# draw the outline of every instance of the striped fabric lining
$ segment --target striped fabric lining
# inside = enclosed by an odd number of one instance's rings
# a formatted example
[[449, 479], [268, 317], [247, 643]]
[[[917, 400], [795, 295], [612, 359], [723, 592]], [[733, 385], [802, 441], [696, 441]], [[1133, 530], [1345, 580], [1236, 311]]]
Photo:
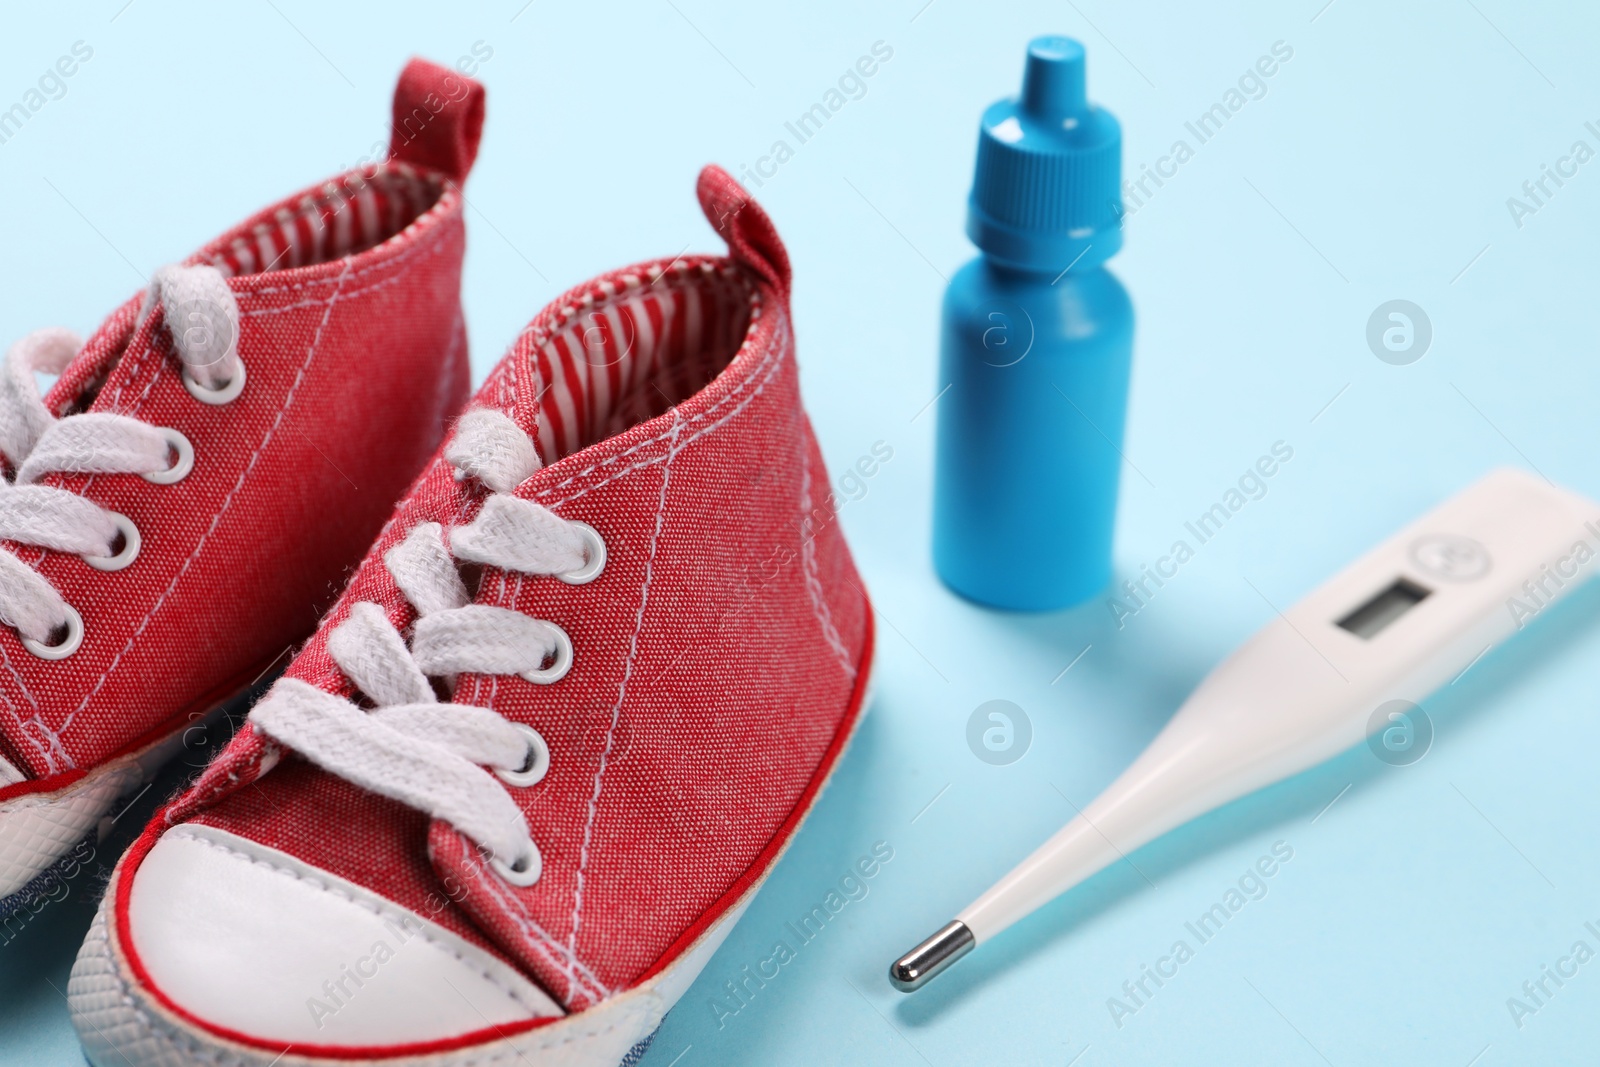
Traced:
[[676, 265], [651, 282], [635, 274], [602, 281], [578, 303], [562, 308], [550, 332], [530, 331], [529, 345], [543, 394], [538, 404], [538, 447], [546, 464], [665, 412], [705, 386], [734, 358], [750, 328], [754, 301], [749, 281], [731, 264], [705, 261]]
[[444, 184], [440, 178], [399, 162], [355, 171], [325, 183], [317, 193], [303, 197], [297, 208], [282, 207], [271, 222], [262, 222], [238, 236], [210, 261], [227, 277], [324, 263], [367, 250], [398, 234], [440, 200]]

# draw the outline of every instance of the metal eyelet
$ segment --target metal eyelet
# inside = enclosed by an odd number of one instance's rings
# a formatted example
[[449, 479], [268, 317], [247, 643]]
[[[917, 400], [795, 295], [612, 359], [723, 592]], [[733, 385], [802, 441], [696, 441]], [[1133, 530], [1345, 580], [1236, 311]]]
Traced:
[[489, 865], [503, 880], [515, 887], [527, 887], [537, 883], [542, 872], [542, 856], [536, 844], [530, 841], [528, 853], [509, 864], [495, 856], [490, 858]]
[[64, 605], [66, 616], [63, 624], [66, 631], [65, 635], [57, 644], [49, 645], [26, 638], [21, 638], [21, 643], [30, 653], [39, 658], [49, 660], [60, 660], [71, 656], [81, 645], [84, 635], [84, 625], [80, 614], [69, 605]]
[[563, 678], [572, 667], [574, 656], [574, 649], [570, 637], [564, 630], [552, 623], [544, 622], [553, 632], [555, 639], [555, 648], [551, 665], [521, 673], [522, 677], [535, 684], [551, 684]]
[[571, 521], [571, 525], [577, 528], [584, 541], [586, 560], [584, 564], [576, 570], [557, 575], [562, 582], [573, 585], [586, 584], [599, 576], [605, 566], [607, 554], [604, 540], [594, 528], [583, 522]]
[[142, 541], [139, 529], [127, 516], [114, 512], [107, 512], [116, 524], [118, 532], [122, 535], [123, 547], [113, 555], [101, 556], [84, 555], [80, 557], [88, 566], [101, 571], [115, 571], [123, 569], [130, 565], [138, 556]]
[[145, 473], [141, 476], [153, 484], [173, 484], [182, 480], [192, 471], [194, 464], [194, 450], [191, 442], [184, 434], [173, 428], [163, 427], [158, 430], [166, 440], [174, 457], [171, 465], [167, 469]]
[[189, 370], [185, 369], [181, 375], [184, 386], [196, 400], [209, 405], [221, 405], [229, 403], [240, 395], [246, 383], [245, 363], [241, 360], [237, 360], [237, 372], [227, 384], [217, 389], [212, 389], [202, 385], [190, 376]]
[[495, 773], [501, 780], [514, 787], [525, 788], [537, 784], [546, 774], [550, 765], [550, 753], [547, 743], [540, 733], [531, 727], [521, 724], [512, 724], [527, 740], [527, 755], [522, 767], [518, 769], [497, 769]]

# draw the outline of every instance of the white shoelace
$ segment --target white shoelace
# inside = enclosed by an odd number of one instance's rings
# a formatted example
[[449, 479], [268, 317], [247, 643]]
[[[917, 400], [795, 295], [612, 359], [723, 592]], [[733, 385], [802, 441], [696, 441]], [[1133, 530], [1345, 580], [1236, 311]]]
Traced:
[[[65, 328], [46, 328], [30, 334], [12, 346], [0, 371], [0, 449], [15, 477], [0, 481], [0, 539], [82, 557], [100, 570], [115, 570], [127, 566], [139, 552], [139, 531], [128, 519], [67, 490], [36, 483], [52, 471], [99, 474], [137, 473], [158, 484], [180, 481], [194, 462], [190, 441], [179, 432], [118, 414], [93, 412], [57, 418], [43, 405], [34, 372], [61, 374], [82, 346], [79, 337]], [[206, 402], [226, 402], [243, 387], [244, 369], [237, 353], [238, 307], [222, 275], [213, 267], [170, 267], [158, 271], [147, 291], [141, 319], [159, 302], [163, 305], [190, 392]], [[84, 636], [81, 616], [40, 573], [10, 551], [0, 550], [0, 621], [18, 631], [26, 647], [41, 658], [62, 659], [76, 649]]]
[[498, 412], [477, 408], [461, 418], [445, 454], [461, 477], [475, 477], [491, 492], [471, 524], [446, 530], [436, 522], [420, 523], [384, 555], [385, 566], [418, 615], [409, 645], [378, 604], [361, 601], [327, 637], [328, 652], [349, 680], [374, 706], [369, 710], [295, 678], [281, 679], [249, 715], [255, 730], [289, 748], [330, 773], [450, 823], [486, 852], [494, 869], [515, 885], [532, 885], [543, 865], [522, 813], [504, 786], [526, 787], [539, 781], [549, 764], [549, 750], [539, 733], [480, 706], [440, 702], [428, 678], [443, 678], [451, 686], [459, 673], [516, 674], [541, 685], [558, 680], [572, 664], [572, 642], [558, 626], [509, 609], [471, 603], [456, 560], [525, 574], [554, 576], [576, 585], [593, 579], [604, 566], [604, 544], [590, 526], [561, 518], [539, 504], [512, 496], [512, 490], [540, 467], [532, 440], [512, 420]]

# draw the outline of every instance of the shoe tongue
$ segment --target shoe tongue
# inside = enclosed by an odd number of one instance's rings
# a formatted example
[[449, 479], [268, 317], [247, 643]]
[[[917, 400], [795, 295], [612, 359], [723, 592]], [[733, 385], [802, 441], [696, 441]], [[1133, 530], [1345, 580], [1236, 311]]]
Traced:
[[141, 292], [112, 313], [88, 340], [44, 395], [45, 407], [56, 417], [88, 410], [94, 403], [108, 379], [114, 374], [122, 359], [143, 333], [141, 344], [149, 345], [148, 329], [141, 330], [136, 319], [143, 296]]
[[499, 410], [510, 418], [533, 439], [541, 467], [549, 466], [561, 458], [553, 441], [540, 440], [541, 404], [551, 399], [548, 384], [542, 380], [538, 370], [540, 344], [536, 342], [534, 329], [531, 325], [520, 335], [506, 359], [502, 361], [480, 392], [480, 397], [489, 393], [496, 378], [501, 379], [495, 391]]
[[451, 887], [451, 902], [492, 939], [498, 949], [520, 962], [527, 974], [554, 1000], [570, 1013], [585, 1010], [614, 993], [576, 951], [572, 942], [545, 928], [519, 895], [488, 867], [476, 846], [447, 824], [436, 819], [429, 828], [427, 855], [441, 884]]

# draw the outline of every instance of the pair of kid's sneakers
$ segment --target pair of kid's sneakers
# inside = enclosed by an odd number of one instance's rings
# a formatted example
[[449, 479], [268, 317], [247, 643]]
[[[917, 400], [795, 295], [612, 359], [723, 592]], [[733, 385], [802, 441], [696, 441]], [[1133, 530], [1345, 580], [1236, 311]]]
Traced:
[[[701, 173], [698, 198], [731, 254], [646, 262], [582, 284], [543, 309], [471, 398], [459, 283], [464, 243], [461, 190], [483, 129], [483, 88], [452, 72], [415, 60], [398, 82], [390, 157], [286, 199], [154, 278], [84, 343], [64, 330], [37, 331], [11, 349], [0, 383], [0, 914], [23, 903], [205, 717], [304, 642], [231, 742], [187, 790], [165, 806], [118, 864], [69, 983], [73, 1019], [94, 1065], [630, 1064], [741, 913], [814, 803], [860, 717], [872, 652], [871, 611], [832, 513], [828, 478], [798, 395], [786, 253], [767, 217], [721, 169]], [[38, 371], [60, 375], [41, 399]]]

